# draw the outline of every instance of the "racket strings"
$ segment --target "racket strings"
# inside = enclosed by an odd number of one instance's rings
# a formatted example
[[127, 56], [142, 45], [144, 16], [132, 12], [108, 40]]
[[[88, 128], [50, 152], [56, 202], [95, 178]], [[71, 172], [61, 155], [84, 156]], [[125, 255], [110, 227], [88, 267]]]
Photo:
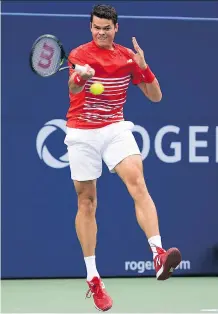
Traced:
[[32, 52], [32, 65], [34, 69], [39, 75], [44, 76], [49, 76], [55, 73], [59, 68], [62, 62], [62, 56], [61, 49], [57, 42], [54, 40], [50, 38], [41, 38], [35, 45]]

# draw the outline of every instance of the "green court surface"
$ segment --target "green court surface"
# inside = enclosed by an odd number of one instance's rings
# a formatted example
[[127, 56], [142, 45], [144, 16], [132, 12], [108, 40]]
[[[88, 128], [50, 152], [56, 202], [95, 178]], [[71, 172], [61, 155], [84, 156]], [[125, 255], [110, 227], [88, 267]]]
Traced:
[[[128, 278], [104, 279], [106, 288], [114, 300], [114, 307], [107, 313], [214, 313], [218, 312], [218, 277], [201, 277], [193, 278], [175, 277], [163, 282], [158, 281], [154, 278]], [[94, 307], [91, 299], [85, 299], [85, 295], [87, 290], [85, 279], [39, 279], [37, 280], [2, 280], [1, 285], [1, 309], [2, 313], [97, 313]]]

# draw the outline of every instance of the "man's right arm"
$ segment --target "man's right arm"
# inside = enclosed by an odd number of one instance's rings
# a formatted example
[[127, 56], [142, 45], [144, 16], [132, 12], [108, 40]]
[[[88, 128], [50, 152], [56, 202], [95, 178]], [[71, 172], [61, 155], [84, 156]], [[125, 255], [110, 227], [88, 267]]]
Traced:
[[72, 94], [76, 94], [81, 92], [83, 90], [84, 86], [85, 85], [80, 86], [76, 84], [75, 80], [75, 76], [79, 73], [75, 72], [73, 72], [69, 79], [68, 83], [69, 89]]
[[74, 71], [71, 75], [68, 82], [69, 90], [72, 92], [70, 93], [76, 94], [82, 91], [87, 80], [88, 80], [94, 76], [95, 72], [95, 70], [88, 65], [87, 64], [85, 65], [86, 71], [82, 72], [76, 72]]
[[95, 72], [89, 65], [85, 64], [86, 56], [84, 53], [84, 50], [80, 49], [75, 49], [73, 50], [72, 50], [69, 56], [69, 62], [68, 63], [69, 67], [72, 63], [74, 64], [83, 65], [86, 69], [86, 71], [81, 72], [77, 72], [72, 69], [74, 68], [70, 68], [69, 73], [69, 79], [68, 83], [69, 89], [72, 94], [77, 94], [81, 92], [82, 91], [87, 80], [94, 76]]

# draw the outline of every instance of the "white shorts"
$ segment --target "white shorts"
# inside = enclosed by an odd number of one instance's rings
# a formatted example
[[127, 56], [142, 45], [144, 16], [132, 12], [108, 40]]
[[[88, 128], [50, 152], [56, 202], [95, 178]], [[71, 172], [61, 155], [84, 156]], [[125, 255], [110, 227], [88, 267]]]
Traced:
[[104, 127], [96, 129], [85, 129], [67, 128], [67, 134], [64, 142], [68, 147], [68, 153], [71, 172], [71, 177], [73, 180], [82, 181], [93, 180], [99, 178], [102, 173], [102, 159], [112, 173], [114, 168], [124, 159], [128, 156], [137, 154], [141, 154], [131, 130], [132, 130], [134, 126], [133, 122], [125, 121], [120, 122], [114, 123]]

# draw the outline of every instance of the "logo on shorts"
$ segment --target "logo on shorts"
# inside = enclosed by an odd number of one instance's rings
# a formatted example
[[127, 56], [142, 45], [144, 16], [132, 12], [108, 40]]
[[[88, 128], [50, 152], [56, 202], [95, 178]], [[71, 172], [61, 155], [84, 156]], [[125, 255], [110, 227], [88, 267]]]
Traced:
[[49, 166], [53, 168], [63, 168], [68, 166], [69, 165], [68, 158], [68, 153], [66, 153], [57, 159], [50, 153], [46, 145], [45, 144], [46, 139], [54, 132], [59, 129], [60, 129], [66, 133], [66, 123], [64, 120], [60, 119], [53, 119], [55, 120], [48, 121], [40, 130], [37, 136], [36, 141], [36, 147], [39, 157]]

